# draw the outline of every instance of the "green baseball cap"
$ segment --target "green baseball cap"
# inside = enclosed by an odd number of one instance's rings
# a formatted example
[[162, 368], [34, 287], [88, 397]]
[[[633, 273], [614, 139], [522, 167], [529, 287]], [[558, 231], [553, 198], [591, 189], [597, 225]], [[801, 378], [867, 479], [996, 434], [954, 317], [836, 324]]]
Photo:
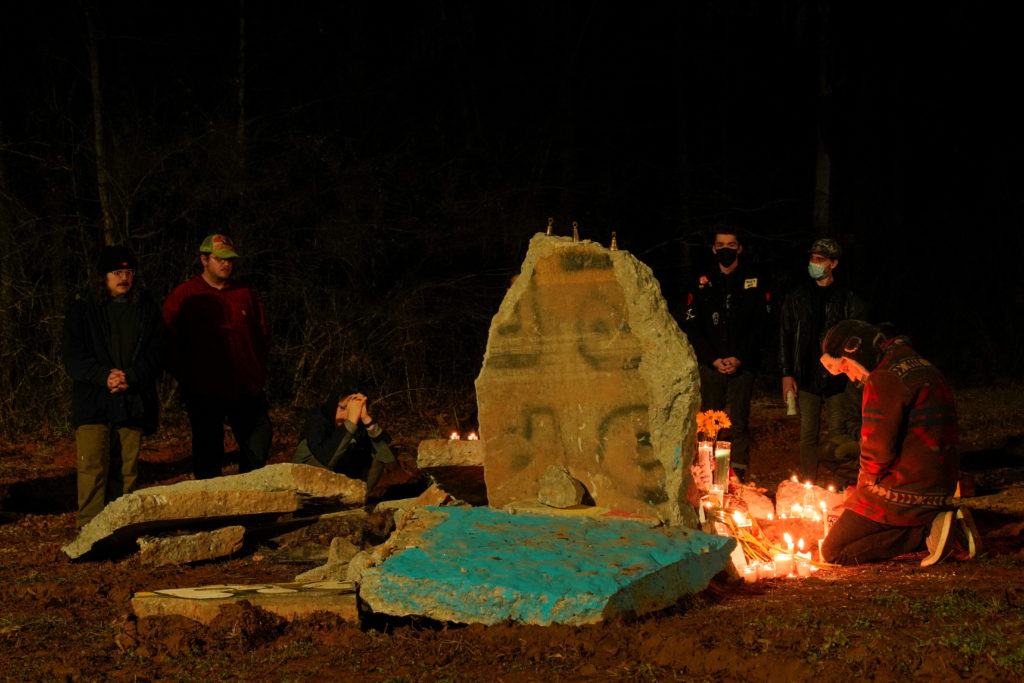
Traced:
[[211, 234], [206, 237], [202, 243], [199, 251], [202, 253], [208, 253], [221, 258], [237, 258], [238, 254], [235, 252], [232, 240], [227, 236], [219, 234]]

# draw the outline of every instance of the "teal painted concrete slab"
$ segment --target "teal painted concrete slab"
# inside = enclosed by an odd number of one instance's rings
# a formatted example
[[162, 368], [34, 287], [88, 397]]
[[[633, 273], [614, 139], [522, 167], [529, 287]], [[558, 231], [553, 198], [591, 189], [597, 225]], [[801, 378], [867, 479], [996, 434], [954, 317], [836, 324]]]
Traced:
[[669, 606], [685, 595], [703, 590], [717, 572], [725, 567], [736, 540], [681, 527], [650, 528], [632, 521], [514, 514], [488, 508], [427, 507], [415, 509], [414, 516], [386, 543], [386, 560], [363, 571], [359, 596], [376, 612], [399, 616], [417, 615], [445, 621], [491, 624], [508, 620], [539, 625], [592, 623], [620, 614], [639, 614]]

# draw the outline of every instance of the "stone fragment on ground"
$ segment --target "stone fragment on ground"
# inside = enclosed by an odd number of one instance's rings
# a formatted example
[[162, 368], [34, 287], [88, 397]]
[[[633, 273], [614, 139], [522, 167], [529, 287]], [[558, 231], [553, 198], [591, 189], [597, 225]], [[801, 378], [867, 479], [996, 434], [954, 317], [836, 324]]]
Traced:
[[539, 483], [538, 500], [545, 505], [555, 508], [568, 508], [582, 504], [585, 492], [582, 484], [569, 474], [568, 470], [561, 467], [551, 466], [542, 476]]
[[132, 611], [139, 618], [178, 615], [209, 625], [218, 614], [220, 607], [245, 600], [260, 608], [289, 620], [309, 616], [316, 612], [328, 612], [348, 621], [358, 623], [359, 619], [355, 586], [352, 582], [338, 581], [321, 581], [274, 584], [238, 585], [218, 585], [139, 592], [130, 601]]
[[807, 483], [802, 483], [788, 479], [781, 482], [777, 489], [775, 501], [776, 517], [789, 517], [804, 515], [812, 517], [812, 513], [807, 512], [807, 507], [820, 516], [822, 511], [821, 505], [823, 501], [827, 511], [832, 511], [843, 503], [846, 493], [839, 491], [831, 491], [823, 487]]
[[489, 505], [498, 509], [513, 501], [537, 499], [540, 479], [550, 466], [561, 466], [582, 483], [596, 505], [657, 517], [669, 523], [698, 526], [693, 502], [687, 499], [691, 486], [690, 464], [696, 447], [695, 417], [699, 402], [699, 379], [694, 351], [669, 312], [653, 272], [627, 251], [611, 251], [594, 242], [537, 234], [532, 240], [520, 274], [509, 290], [491, 324], [483, 367], [476, 381], [481, 438], [486, 442], [485, 475]]
[[297, 575], [294, 581], [346, 580], [348, 565], [354, 556], [361, 552], [360, 548], [344, 537], [337, 537], [332, 540], [329, 548], [325, 564]]
[[239, 551], [242, 547], [245, 534], [245, 526], [234, 525], [211, 531], [191, 534], [162, 537], [144, 536], [138, 538], [140, 564], [147, 566], [163, 566], [185, 564], [226, 557]]
[[62, 550], [74, 560], [96, 550], [131, 546], [140, 535], [170, 529], [197, 529], [217, 527], [233, 522], [242, 523], [263, 521], [300, 510], [305, 506], [330, 504], [340, 506], [361, 505], [365, 500], [365, 483], [317, 467], [287, 463], [266, 466], [249, 473], [204, 480], [189, 480], [170, 485], [145, 488], [118, 498], [81, 529], [77, 537]]
[[419, 615], [442, 621], [493, 624], [508, 620], [531, 624], [586, 624], [621, 615], [640, 614], [671, 605], [684, 595], [700, 591], [728, 562], [736, 541], [732, 538], [715, 536], [678, 526], [652, 528], [630, 522], [533, 515], [512, 515], [491, 508], [417, 508], [406, 519], [405, 525], [386, 542], [378, 564], [361, 569], [360, 596], [373, 611], [396, 616]]
[[748, 485], [734, 483], [726, 499], [726, 507], [739, 509], [756, 519], [769, 519], [775, 515], [775, 504], [764, 494], [764, 490]]
[[487, 505], [487, 499], [484, 472], [485, 444], [480, 440], [442, 439], [431, 439], [419, 442], [417, 457], [417, 467], [454, 496], [473, 505]]

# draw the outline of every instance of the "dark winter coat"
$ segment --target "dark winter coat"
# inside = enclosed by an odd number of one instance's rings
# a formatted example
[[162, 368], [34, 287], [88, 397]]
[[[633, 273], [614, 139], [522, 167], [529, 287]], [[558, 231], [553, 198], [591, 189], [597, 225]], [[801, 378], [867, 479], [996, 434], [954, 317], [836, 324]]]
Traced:
[[[116, 303], [108, 298], [100, 303], [93, 291], [83, 290], [75, 295], [67, 309], [63, 329], [62, 352], [64, 364], [72, 380], [71, 422], [75, 428], [84, 424], [114, 424], [141, 428], [147, 434], [155, 433], [159, 420], [159, 403], [156, 386], [166, 361], [166, 337], [159, 307], [146, 290], [140, 290], [135, 298], [124, 303]], [[118, 367], [113, 358], [109, 306], [132, 306], [128, 324], [132, 327], [130, 338], [134, 339], [134, 347], [126, 351], [126, 367]], [[107, 379], [113, 367], [125, 371], [129, 390], [112, 394], [107, 386]]]
[[293, 462], [324, 467], [328, 467], [334, 458], [333, 471], [343, 474], [351, 478], [366, 480], [373, 460], [386, 464], [394, 461], [395, 457], [389, 447], [390, 437], [376, 424], [368, 430], [357, 424], [354, 432], [349, 430], [351, 422], [336, 427], [335, 418], [339, 397], [333, 399], [308, 414], [302, 433], [302, 438], [293, 457]]
[[733, 272], [725, 275], [717, 265], [713, 265], [709, 274], [698, 278], [695, 289], [687, 295], [687, 307], [681, 316], [680, 325], [693, 346], [699, 363], [710, 366], [719, 358], [735, 357], [741, 361], [742, 370], [756, 371], [760, 363], [760, 351], [765, 342], [770, 301], [766, 283], [758, 274], [741, 263]]
[[828, 330], [841, 321], [849, 319], [866, 319], [866, 304], [850, 290], [835, 283], [823, 289], [813, 281], [809, 281], [790, 292], [784, 299], [780, 315], [778, 359], [780, 377], [793, 376], [800, 390], [830, 396], [843, 391], [847, 382], [845, 376], [832, 376], [820, 362], [824, 337]]
[[899, 526], [914, 526], [926, 524], [940, 509], [949, 509], [959, 476], [958, 425], [955, 403], [951, 390], [940, 372], [912, 348], [904, 337], [896, 337], [883, 346], [883, 357], [878, 367], [869, 374], [864, 388], [862, 411], [863, 419], [860, 466], [857, 487], [845, 504], [848, 509], [883, 524]]

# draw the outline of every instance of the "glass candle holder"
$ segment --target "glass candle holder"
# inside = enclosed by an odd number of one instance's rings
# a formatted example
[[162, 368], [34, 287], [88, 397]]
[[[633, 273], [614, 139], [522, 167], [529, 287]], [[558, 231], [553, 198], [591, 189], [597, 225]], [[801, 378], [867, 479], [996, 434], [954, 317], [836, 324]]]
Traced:
[[724, 488], [728, 487], [731, 451], [731, 443], [727, 441], [719, 441], [715, 443], [714, 456], [715, 465], [713, 483]]

